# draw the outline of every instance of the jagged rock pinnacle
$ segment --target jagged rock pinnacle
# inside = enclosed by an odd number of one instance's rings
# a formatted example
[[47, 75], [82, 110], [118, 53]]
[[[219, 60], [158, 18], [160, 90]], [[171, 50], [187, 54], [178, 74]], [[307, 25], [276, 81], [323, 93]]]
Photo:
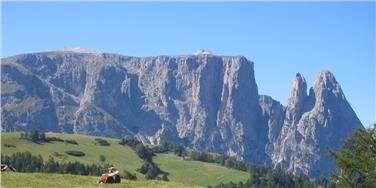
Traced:
[[315, 81], [314, 85], [317, 86], [321, 86], [325, 88], [330, 88], [338, 84], [333, 74], [329, 71], [321, 71], [318, 75]]
[[296, 108], [295, 107], [301, 103], [301, 101], [304, 101], [307, 96], [307, 84], [305, 78], [299, 73], [297, 73], [293, 84], [293, 88], [291, 92], [291, 95], [289, 99], [288, 106], [292, 107]]
[[[341, 87], [336, 80], [333, 74], [329, 71], [321, 71], [317, 77], [314, 84], [313, 88], [316, 94], [316, 95], [321, 93], [324, 91], [329, 91], [338, 97], [343, 97], [343, 93]], [[319, 96], [316, 96], [316, 98], [319, 98]]]

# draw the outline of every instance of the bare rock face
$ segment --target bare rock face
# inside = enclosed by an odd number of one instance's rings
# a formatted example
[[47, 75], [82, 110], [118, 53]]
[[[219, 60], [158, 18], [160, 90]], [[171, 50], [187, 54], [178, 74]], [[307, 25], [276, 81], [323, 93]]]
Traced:
[[264, 164], [271, 166], [273, 164], [272, 157], [273, 152], [279, 147], [278, 142], [279, 136], [281, 132], [285, 118], [286, 108], [277, 101], [273, 99], [270, 96], [262, 95], [259, 98], [259, 100], [260, 106], [262, 110], [263, 122], [267, 127], [267, 142], [265, 146], [265, 150], [267, 155], [269, 155], [264, 160]]
[[325, 153], [325, 147], [336, 148], [345, 137], [349, 135], [354, 128], [363, 127], [346, 100], [338, 83], [330, 72], [321, 72], [308, 96], [306, 81], [301, 75], [297, 74], [287, 108], [268, 96], [259, 96], [254, 76], [253, 63], [240, 56], [218, 56], [205, 50], [194, 55], [146, 57], [142, 58], [73, 49], [63, 51], [27, 54], [2, 59], [1, 91], [2, 105], [2, 119], [1, 126], [3, 131], [39, 130], [115, 137], [134, 136], [145, 143], [157, 144], [165, 140], [177, 142], [198, 150], [212, 151], [233, 156], [243, 160], [275, 167], [281, 167], [295, 173], [305, 173], [313, 176], [326, 175], [333, 169], [332, 163]]
[[[1, 96], [2, 104], [1, 108], [2, 112], [1, 122], [2, 130], [7, 131], [34, 130], [53, 131], [59, 131], [57, 121], [54, 103], [52, 101], [52, 97], [48, 85], [24, 68], [16, 64], [12, 64], [2, 63], [1, 71], [1, 79], [2, 83], [1, 88]], [[18, 121], [21, 117], [24, 121]]]
[[359, 120], [347, 101], [339, 85], [331, 72], [327, 71], [323, 71], [317, 77], [313, 87], [310, 90], [309, 96], [306, 95], [306, 85], [304, 79], [298, 74], [295, 80], [292, 92], [286, 112], [285, 121], [277, 144], [277, 148], [272, 156], [275, 167], [281, 167], [295, 173], [302, 173], [314, 176], [328, 176], [330, 172], [334, 169], [334, 165], [326, 152], [327, 148], [335, 149], [339, 147], [342, 140], [351, 134], [354, 129], [363, 127]]

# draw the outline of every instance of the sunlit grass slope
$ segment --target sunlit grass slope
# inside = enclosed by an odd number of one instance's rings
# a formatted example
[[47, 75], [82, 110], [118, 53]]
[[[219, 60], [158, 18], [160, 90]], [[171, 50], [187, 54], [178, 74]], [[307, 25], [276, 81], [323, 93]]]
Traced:
[[[124, 169], [136, 174], [139, 180], [143, 180], [144, 175], [135, 171], [144, 163], [130, 147], [118, 144], [119, 139], [107, 138], [100, 137], [109, 141], [110, 146], [101, 146], [94, 140], [98, 137], [80, 135], [47, 133], [47, 137], [58, 137], [64, 139], [72, 139], [77, 141], [78, 145], [69, 144], [64, 142], [55, 142], [39, 144], [24, 140], [19, 139], [21, 133], [1, 133], [1, 153], [4, 155], [10, 155], [16, 152], [21, 152], [28, 151], [35, 155], [42, 155], [43, 159], [47, 160], [49, 156], [54, 155], [54, 159], [60, 162], [77, 161], [88, 164], [96, 163], [101, 164], [99, 155], [105, 156], [106, 162], [112, 164], [122, 172]], [[235, 182], [244, 181], [249, 177], [249, 173], [231, 169], [215, 164], [187, 160], [172, 154], [159, 154], [154, 157], [154, 161], [159, 165], [162, 170], [169, 173], [169, 178], [171, 182], [182, 183], [186, 185], [196, 185], [201, 186], [216, 185], [221, 182], [225, 183], [231, 181]], [[86, 155], [82, 157], [76, 157], [68, 155], [64, 152], [69, 150], [76, 150], [84, 152]], [[90, 179], [94, 177], [81, 177], [80, 175], [79, 179], [85, 180], [85, 178]], [[4, 147], [5, 144], [10, 144], [17, 147]], [[60, 176], [63, 177], [70, 177], [74, 179], [74, 176]], [[55, 156], [56, 152], [59, 153], [59, 157]], [[25, 178], [30, 176], [25, 175]], [[49, 174], [44, 175], [49, 176]], [[56, 175], [56, 177], [61, 177]]]

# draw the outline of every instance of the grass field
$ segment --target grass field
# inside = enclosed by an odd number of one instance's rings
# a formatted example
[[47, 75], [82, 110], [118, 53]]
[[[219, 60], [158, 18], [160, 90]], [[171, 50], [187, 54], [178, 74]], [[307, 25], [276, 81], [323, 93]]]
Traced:
[[[119, 139], [104, 138], [112, 145], [108, 146], [101, 146], [96, 144], [95, 137], [81, 135], [63, 134], [48, 133], [47, 137], [58, 137], [64, 139], [73, 139], [77, 141], [78, 145], [59, 142], [55, 142], [39, 144], [24, 140], [19, 139], [21, 133], [2, 133], [2, 147], [1, 154], [10, 155], [16, 152], [28, 151], [35, 155], [41, 154], [44, 160], [46, 160], [55, 152], [57, 152], [63, 156], [58, 157], [54, 157], [54, 159], [60, 162], [77, 161], [89, 164], [95, 163], [100, 164], [99, 156], [104, 155], [108, 163], [112, 164], [118, 168], [121, 172], [125, 169], [132, 172], [136, 172], [136, 169], [140, 167], [143, 163], [141, 159], [137, 155], [129, 146], [123, 146], [118, 144]], [[64, 152], [70, 150], [78, 150], [87, 154], [83, 157], [76, 157], [68, 155]], [[15, 148], [3, 147], [6, 144], [11, 144], [16, 146]], [[138, 177], [143, 177], [143, 174], [137, 174]]]
[[100, 185], [96, 183], [99, 177], [87, 176], [70, 175], [62, 174], [56, 174], [34, 173], [8, 173], [1, 173], [1, 187], [4, 188], [54, 188], [98, 188], [102, 187], [115, 188], [175, 188], [199, 188], [199, 186], [186, 185], [180, 183], [149, 180], [135, 181], [122, 180], [121, 184], [104, 184]]
[[172, 154], [160, 154], [155, 157], [154, 160], [162, 169], [170, 173], [169, 177], [171, 181], [181, 182], [181, 183], [193, 185], [208, 185], [209, 182], [218, 182], [214, 186], [220, 182], [227, 182], [234, 181], [232, 182], [246, 181], [250, 176], [245, 172], [227, 168], [219, 165], [214, 165], [210, 163], [206, 163], [198, 161], [191, 161], [183, 160], [182, 158]]
[[[112, 164], [122, 172], [126, 170], [137, 173], [138, 179], [142, 181], [144, 176], [136, 171], [142, 164], [143, 162], [130, 147], [118, 145], [118, 139], [106, 138], [101, 137], [109, 142], [111, 146], [101, 146], [96, 144], [95, 137], [90, 136], [66, 134], [47, 133], [47, 137], [58, 137], [64, 139], [73, 139], [77, 141], [79, 145], [74, 145], [61, 142], [54, 142], [41, 144], [33, 143], [29, 141], [19, 139], [21, 133], [1, 133], [1, 153], [5, 155], [10, 155], [16, 152], [30, 151], [34, 155], [42, 155], [43, 159], [47, 160], [55, 151], [62, 155], [54, 158], [60, 162], [77, 161], [89, 164], [95, 163], [100, 164], [99, 156], [104, 155], [108, 163]], [[231, 169], [215, 164], [194, 161], [184, 160], [182, 158], [172, 154], [159, 154], [154, 157], [154, 161], [159, 165], [162, 170], [169, 173], [170, 183], [182, 183], [186, 185], [195, 185], [199, 186], [216, 185], [221, 182], [225, 183], [230, 181], [237, 182], [248, 179], [249, 173]], [[76, 157], [65, 154], [66, 150], [76, 150], [83, 151], [86, 155], [83, 157]], [[54, 175], [54, 177], [63, 177], [72, 178], [72, 181], [76, 181], [76, 177], [67, 175]], [[88, 181], [92, 179], [96, 181], [96, 177], [87, 177], [79, 176], [84, 182], [86, 177]], [[14, 178], [12, 175], [4, 174], [5, 180]], [[27, 178], [37, 174], [24, 175], [17, 175], [23, 178]], [[4, 147], [5, 144], [15, 145], [17, 147]], [[157, 182], [163, 187], [165, 182]], [[136, 187], [139, 181], [132, 182]], [[154, 181], [144, 181], [150, 183]], [[39, 183], [35, 181], [35, 186]]]

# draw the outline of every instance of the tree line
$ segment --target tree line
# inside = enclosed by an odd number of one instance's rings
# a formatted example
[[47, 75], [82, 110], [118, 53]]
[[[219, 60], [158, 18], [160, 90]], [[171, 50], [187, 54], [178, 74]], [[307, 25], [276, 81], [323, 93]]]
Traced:
[[29, 132], [22, 132], [20, 135], [20, 139], [26, 140], [37, 143], [50, 142], [54, 142], [52, 141], [59, 142], [63, 142], [71, 144], [78, 145], [78, 143], [76, 140], [70, 139], [66, 139], [66, 140], [56, 137], [47, 137], [45, 133], [46, 132], [38, 131], [31, 131]]
[[46, 135], [44, 132], [35, 131], [31, 131], [29, 132], [24, 132], [20, 134], [20, 139], [23, 139], [28, 140], [34, 142], [48, 142]]
[[333, 182], [326, 179], [322, 177], [318, 179], [312, 179], [307, 176], [302, 174], [294, 175], [283, 170], [279, 169], [272, 169], [264, 167], [255, 167], [250, 169], [250, 178], [245, 182], [241, 182], [235, 183], [231, 182], [226, 184], [222, 183], [216, 186], [207, 186], [210, 188], [335, 188], [336, 184]]
[[130, 146], [136, 153], [144, 162], [143, 164], [137, 171], [145, 175], [145, 179], [156, 179], [160, 180], [169, 181], [168, 177], [168, 173], [161, 170], [158, 165], [154, 162], [152, 157], [156, 155], [155, 154], [153, 150], [148, 147], [143, 145], [143, 143], [134, 138], [128, 137], [129, 138], [124, 138], [119, 141], [119, 144], [124, 145]]
[[1, 155], [1, 163], [9, 165], [15, 168], [19, 172], [35, 172], [58, 173], [66, 174], [85, 175], [95, 175], [95, 176], [103, 174], [103, 169], [106, 169], [112, 165], [107, 164], [101, 165], [92, 164], [90, 165], [77, 162], [60, 163], [55, 161], [53, 157], [49, 157], [48, 161], [44, 161], [41, 155], [33, 155], [29, 152], [18, 152], [11, 155], [12, 156]]

